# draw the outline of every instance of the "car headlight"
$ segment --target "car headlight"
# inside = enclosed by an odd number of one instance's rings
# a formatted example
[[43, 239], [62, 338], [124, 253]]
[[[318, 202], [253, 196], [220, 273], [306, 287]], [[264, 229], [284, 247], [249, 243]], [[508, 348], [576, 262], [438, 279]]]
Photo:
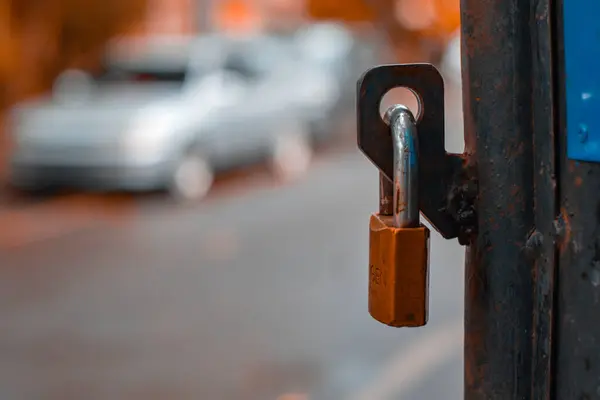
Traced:
[[138, 118], [125, 133], [124, 142], [125, 154], [128, 160], [136, 162], [148, 162], [156, 160], [162, 154], [164, 154], [169, 143], [169, 137], [172, 132], [172, 118], [168, 115], [155, 115], [144, 118]]

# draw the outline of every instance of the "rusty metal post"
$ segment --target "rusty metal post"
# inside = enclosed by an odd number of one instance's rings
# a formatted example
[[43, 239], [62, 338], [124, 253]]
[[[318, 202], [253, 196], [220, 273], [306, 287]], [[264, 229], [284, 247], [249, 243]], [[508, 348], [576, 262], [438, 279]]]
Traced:
[[473, 238], [467, 251], [465, 313], [465, 399], [549, 399], [551, 395], [552, 365], [552, 323], [555, 264], [553, 238], [553, 222], [556, 210], [554, 172], [554, 130], [552, 85], [551, 16], [548, 0], [461, 0], [463, 83], [463, 96], [466, 148], [478, 175], [479, 189], [476, 204], [479, 218], [477, 235]]
[[600, 186], [599, 79], [600, 51], [596, 19], [600, 6], [596, 2], [554, 0], [462, 0], [463, 102], [465, 114], [465, 133], [470, 160], [478, 172], [478, 233], [469, 246], [466, 275], [465, 362], [465, 399], [600, 399], [600, 322]]

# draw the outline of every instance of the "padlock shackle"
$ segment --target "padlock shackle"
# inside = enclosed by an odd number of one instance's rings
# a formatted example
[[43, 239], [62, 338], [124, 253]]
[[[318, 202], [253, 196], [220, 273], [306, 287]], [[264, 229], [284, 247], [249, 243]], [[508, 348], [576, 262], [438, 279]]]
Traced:
[[393, 214], [394, 225], [398, 228], [413, 228], [419, 226], [419, 200], [418, 195], [419, 191], [418, 182], [419, 173], [418, 150], [418, 138], [416, 121], [411, 111], [403, 105], [394, 105], [388, 109], [383, 119], [390, 126], [393, 146]]

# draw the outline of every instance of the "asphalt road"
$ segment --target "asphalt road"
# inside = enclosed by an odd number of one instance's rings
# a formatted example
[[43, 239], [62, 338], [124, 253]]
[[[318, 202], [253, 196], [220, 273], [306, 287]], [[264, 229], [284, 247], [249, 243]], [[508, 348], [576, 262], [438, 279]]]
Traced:
[[[462, 399], [463, 249], [454, 241], [445, 241], [434, 234], [431, 245], [430, 325], [419, 329], [394, 329], [377, 324], [367, 313], [367, 287], [368, 217], [377, 207], [377, 171], [355, 149], [344, 149], [320, 158], [305, 180], [286, 186], [267, 185], [264, 178], [254, 178], [235, 188], [225, 188], [200, 205], [182, 208], [159, 198], [105, 201], [66, 200], [58, 205], [0, 213], [0, 260], [0, 399], [142, 399], [273, 400], [290, 393], [306, 394], [311, 400]], [[459, 140], [451, 136], [453, 151]]]

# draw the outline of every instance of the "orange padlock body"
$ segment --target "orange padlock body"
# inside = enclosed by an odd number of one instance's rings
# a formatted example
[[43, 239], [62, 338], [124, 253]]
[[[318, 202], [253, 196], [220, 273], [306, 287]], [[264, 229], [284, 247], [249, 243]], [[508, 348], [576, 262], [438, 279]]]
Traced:
[[417, 327], [425, 325], [428, 319], [429, 254], [429, 245], [430, 233], [428, 228], [422, 225], [416, 228], [397, 228], [393, 226], [393, 216], [374, 214], [370, 217], [369, 276], [369, 312], [373, 318], [380, 322], [393, 327]]

